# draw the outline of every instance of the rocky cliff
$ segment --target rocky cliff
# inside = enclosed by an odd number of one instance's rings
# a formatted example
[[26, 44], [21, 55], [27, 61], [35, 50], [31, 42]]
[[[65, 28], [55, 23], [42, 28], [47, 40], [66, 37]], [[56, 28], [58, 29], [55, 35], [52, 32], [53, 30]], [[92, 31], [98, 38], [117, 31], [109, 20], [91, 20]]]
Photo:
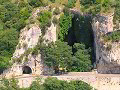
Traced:
[[[42, 35], [42, 32], [40, 27], [38, 23], [31, 24], [27, 25], [24, 29], [22, 29], [20, 33], [19, 42], [13, 55], [12, 59], [12, 63], [14, 63], [11, 68], [10, 68], [6, 70], [5, 70], [3, 75], [7, 76], [5, 77], [18, 76], [24, 74], [24, 72], [28, 74], [32, 74], [36, 75], [47, 74], [49, 73], [50, 74], [48, 71], [50, 70], [48, 67], [43, 64], [43, 62], [41, 54], [35, 55], [32, 54], [32, 50], [38, 43], [41, 38], [39, 37], [43, 37], [44, 42], [48, 41], [51, 42], [53, 41], [54, 43], [56, 40], [56, 25], [53, 24], [51, 19], [51, 26], [47, 28], [45, 35]], [[38, 8], [35, 12], [34, 10], [32, 17], [29, 18], [29, 20], [32, 18], [37, 19], [37, 13], [41, 12], [39, 11], [42, 9], [40, 8]], [[47, 10], [48, 8], [47, 6], [46, 8], [42, 8], [43, 9], [43, 10]], [[27, 69], [26, 67], [27, 65]]]
[[120, 52], [120, 41], [114, 42], [105, 42], [103, 36], [107, 35], [108, 33], [112, 33], [114, 31], [113, 28], [114, 27], [113, 22], [113, 15], [115, 14], [111, 13], [113, 14], [103, 15], [97, 15], [93, 20], [92, 29], [93, 27], [94, 35], [94, 42], [95, 46], [96, 58], [96, 62], [98, 74], [99, 73], [113, 74], [120, 73], [120, 54], [119, 56]]
[[[115, 14], [111, 13], [113, 14], [103, 15], [104, 14], [98, 15], [94, 18], [93, 19], [92, 27], [94, 34], [94, 46], [96, 57], [96, 61], [97, 69], [98, 73], [112, 74], [116, 73], [120, 73], [120, 41], [114, 42], [105, 42], [103, 36], [105, 36], [109, 33], [111, 33], [114, 31], [113, 28], [114, 27], [113, 22], [113, 15]], [[42, 74], [48, 74], [49, 69], [51, 71], [48, 67], [43, 64], [42, 56], [40, 54], [36, 55], [32, 55], [31, 50], [32, 49], [36, 46], [39, 41], [40, 37], [42, 36], [41, 29], [37, 23], [33, 23], [35, 24], [30, 24], [29, 27], [27, 26], [22, 30], [21, 31], [18, 45], [17, 46], [14, 54], [13, 55], [12, 60], [14, 63], [12, 67], [3, 73], [8, 76], [10, 76], [8, 77], [22, 75], [26, 66], [27, 66], [31, 69], [32, 73], [31, 74], [39, 75]], [[52, 22], [51, 25], [51, 26], [47, 28], [47, 30], [44, 36], [43, 37], [44, 41], [55, 42], [57, 38], [56, 35], [56, 24], [55, 26]], [[33, 12], [33, 16], [32, 16], [35, 20], [37, 17], [37, 13], [39, 13], [41, 9], [39, 7], [37, 10]], [[42, 8], [43, 9], [47, 10], [48, 8], [48, 7], [46, 8]], [[56, 16], [59, 18], [60, 15]], [[78, 19], [78, 21], [79, 21], [78, 17], [75, 21]], [[52, 19], [54, 16], [53, 14]], [[79, 11], [78, 13], [80, 13]], [[78, 28], [77, 26], [76, 28]], [[87, 30], [89, 30], [90, 28]], [[17, 63], [16, 61], [17, 59]]]

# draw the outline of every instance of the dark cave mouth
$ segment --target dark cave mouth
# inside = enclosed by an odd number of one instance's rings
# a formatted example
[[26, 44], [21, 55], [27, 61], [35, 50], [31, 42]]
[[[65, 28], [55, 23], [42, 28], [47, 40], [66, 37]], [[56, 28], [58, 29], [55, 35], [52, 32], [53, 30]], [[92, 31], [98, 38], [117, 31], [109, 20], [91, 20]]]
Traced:
[[72, 27], [70, 27], [68, 31], [68, 35], [65, 36], [65, 40], [63, 41], [68, 42], [68, 45], [73, 46], [75, 42], [76, 43], [83, 43], [85, 45], [86, 49], [91, 48], [92, 51], [91, 52], [92, 56], [91, 54], [92, 65], [93, 64], [96, 62], [95, 58], [95, 54], [94, 50], [95, 52], [94, 48], [95, 50], [94, 45], [94, 36], [92, 28], [92, 23], [91, 25], [92, 20], [91, 16], [87, 15], [89, 16], [83, 16], [78, 14], [74, 14], [74, 15], [72, 19]]
[[23, 74], [32, 74], [32, 70], [29, 66], [25, 66], [21, 69], [23, 70]]

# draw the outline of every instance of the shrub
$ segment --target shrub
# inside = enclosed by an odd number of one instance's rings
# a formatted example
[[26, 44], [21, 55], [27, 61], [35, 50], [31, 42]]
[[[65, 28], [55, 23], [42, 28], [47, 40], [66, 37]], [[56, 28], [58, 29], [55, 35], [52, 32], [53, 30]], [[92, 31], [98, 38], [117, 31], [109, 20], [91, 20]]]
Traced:
[[23, 48], [26, 49], [27, 49], [28, 46], [27, 43], [23, 43]]
[[78, 80], [74, 81], [71, 81], [69, 84], [73, 86], [74, 86], [74, 90], [93, 90], [93, 88], [88, 84], [82, 81]]
[[90, 4], [88, 5], [95, 3], [97, 1], [95, 0], [80, 0], [80, 3], [83, 5], [87, 5]]
[[0, 89], [3, 90], [20, 90], [19, 86], [18, 85], [18, 81], [14, 78], [10, 79], [6, 79], [4, 77], [1, 82], [3, 86], [0, 86]]
[[43, 0], [28, 0], [29, 5], [30, 5], [35, 8], [36, 7], [45, 6], [45, 2], [44, 4]]
[[109, 52], [110, 51], [112, 47], [111, 43], [110, 45], [109, 43], [106, 48]]
[[20, 11], [20, 17], [23, 19], [27, 19], [30, 15], [29, 10], [28, 12], [28, 8], [24, 7], [26, 8], [22, 8]]
[[120, 30], [116, 31], [104, 36], [104, 41], [107, 42], [107, 41], [118, 42], [120, 39], [120, 31], [118, 31]]
[[75, 7], [76, 0], [68, 0], [67, 8], [68, 6], [68, 8], [72, 8]]
[[15, 78], [10, 79], [6, 79], [4, 77], [1, 81], [2, 85], [0, 85], [0, 90], [93, 90], [93, 88], [88, 84], [82, 81], [79, 81], [81, 80], [66, 82], [68, 81], [58, 80], [58, 79], [54, 77], [55, 78], [49, 77], [47, 78], [46, 78], [44, 83], [42, 82], [40, 78], [38, 78], [34, 81], [32, 83], [30, 86], [31, 87], [25, 88], [20, 88], [18, 85], [18, 80], [14, 79]]
[[59, 21], [60, 30], [58, 38], [62, 41], [64, 40], [66, 35], [68, 34], [68, 30], [72, 25], [72, 15], [67, 13], [67, 14], [64, 15], [64, 14], [60, 16], [60, 23]]
[[70, 81], [70, 82], [59, 80], [56, 78], [48, 78], [44, 81], [46, 82], [42, 85], [45, 87], [45, 90], [92, 90], [92, 87], [88, 84], [82, 81], [76, 80], [78, 81]]
[[60, 10], [57, 6], [53, 12], [54, 15], [56, 15], [60, 14]]
[[54, 25], [57, 24], [58, 24], [58, 19], [55, 17], [54, 16], [52, 21]]
[[63, 11], [65, 15], [69, 15], [70, 13], [70, 9], [68, 7], [64, 7]]
[[44, 12], [40, 12], [38, 15], [38, 19], [40, 23], [40, 26], [42, 30], [42, 34], [44, 31], [44, 34], [47, 26], [48, 28], [51, 24], [52, 13], [48, 11], [42, 11]]
[[49, 0], [53, 3], [55, 3], [55, 0]]

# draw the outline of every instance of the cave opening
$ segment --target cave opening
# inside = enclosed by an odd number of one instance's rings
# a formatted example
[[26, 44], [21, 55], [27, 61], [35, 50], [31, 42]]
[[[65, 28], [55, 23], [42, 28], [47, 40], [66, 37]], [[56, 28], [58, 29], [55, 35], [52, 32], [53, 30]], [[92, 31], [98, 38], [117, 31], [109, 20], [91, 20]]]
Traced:
[[79, 14], [74, 14], [72, 20], [72, 28], [71, 26], [68, 30], [68, 35], [65, 36], [65, 40], [63, 41], [68, 42], [68, 45], [73, 46], [75, 42], [76, 43], [83, 43], [84, 44], [86, 49], [90, 48], [91, 50], [90, 57], [91, 55], [92, 64], [94, 64], [96, 60], [95, 60], [94, 45], [94, 37], [92, 27], [92, 20], [91, 16], [83, 16]]
[[24, 66], [22, 70], [23, 70], [23, 74], [31, 74], [32, 72], [31, 68], [28, 66]]
[[4, 70], [5, 69], [0, 69], [0, 74], [2, 74]]

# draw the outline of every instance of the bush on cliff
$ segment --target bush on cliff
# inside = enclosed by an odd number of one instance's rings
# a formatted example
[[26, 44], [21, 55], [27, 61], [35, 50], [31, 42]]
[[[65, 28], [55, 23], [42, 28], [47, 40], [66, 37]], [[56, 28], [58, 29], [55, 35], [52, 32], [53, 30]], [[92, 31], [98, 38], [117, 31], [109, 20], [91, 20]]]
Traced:
[[66, 13], [61, 15], [60, 18], [59, 27], [60, 25], [60, 31], [58, 37], [61, 41], [64, 41], [65, 37], [68, 33], [69, 28], [72, 26], [72, 15], [71, 14], [66, 12]]
[[118, 42], [120, 39], [120, 31], [118, 31], [120, 30], [116, 31], [104, 36], [104, 41], [107, 42], [107, 41]]
[[46, 28], [49, 27], [50, 27], [51, 23], [52, 13], [48, 11], [43, 11], [39, 13], [38, 14], [38, 19], [40, 23], [40, 26], [42, 30], [42, 33], [45, 34]]

